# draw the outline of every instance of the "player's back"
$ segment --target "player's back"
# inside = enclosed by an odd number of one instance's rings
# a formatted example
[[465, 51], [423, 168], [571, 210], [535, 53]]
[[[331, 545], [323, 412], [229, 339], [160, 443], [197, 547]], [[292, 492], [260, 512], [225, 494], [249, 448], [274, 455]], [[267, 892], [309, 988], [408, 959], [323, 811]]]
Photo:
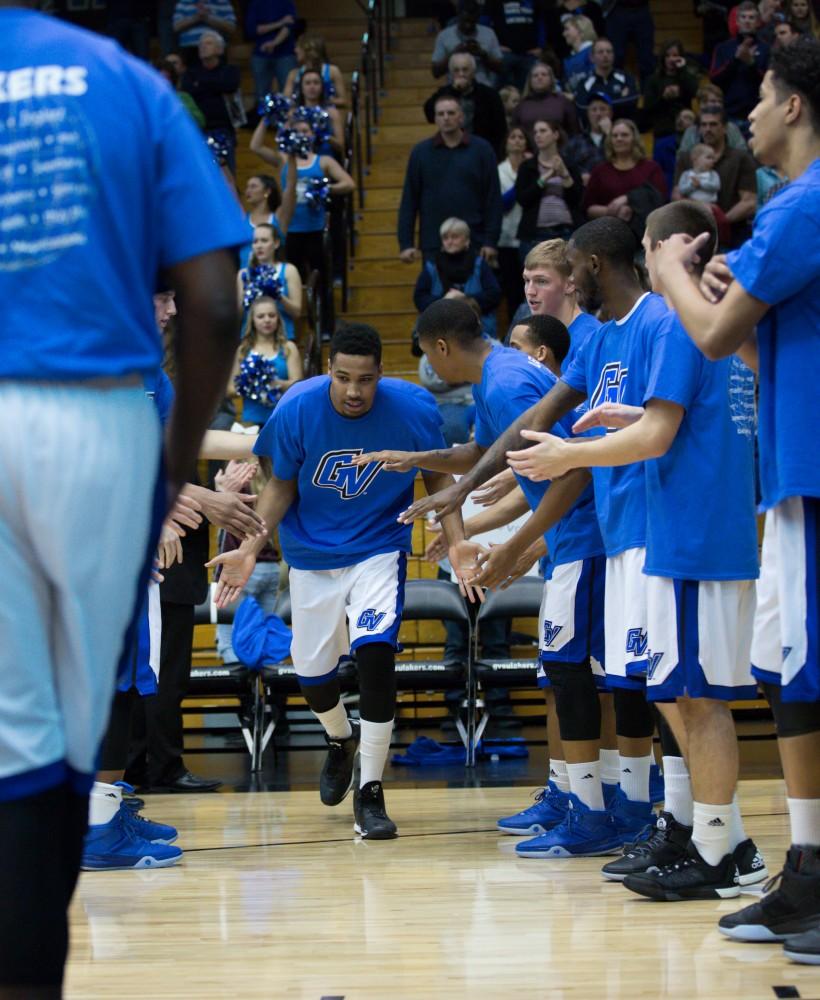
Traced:
[[419, 451], [445, 447], [438, 409], [431, 394], [414, 384], [386, 377], [379, 382], [371, 409], [355, 419], [341, 415], [331, 404], [329, 376], [317, 376], [289, 388], [260, 434], [255, 452], [272, 457], [274, 474], [281, 479], [297, 481], [298, 497], [280, 524], [280, 540], [287, 563], [301, 569], [330, 569], [353, 565], [378, 553], [410, 550], [411, 526], [397, 523], [397, 516], [412, 503], [415, 471], [400, 473], [384, 471], [382, 463], [372, 462], [360, 468], [354, 462], [360, 454], [382, 450]]
[[3, 38], [0, 131], [0, 296], [4, 303], [4, 321], [0, 330], [0, 377], [67, 380], [152, 373], [162, 356], [151, 304], [158, 269], [223, 246], [241, 238], [239, 212], [197, 132], [173, 91], [156, 73], [106, 39], [29, 10], [5, 9], [0, 10], [0, 32]]

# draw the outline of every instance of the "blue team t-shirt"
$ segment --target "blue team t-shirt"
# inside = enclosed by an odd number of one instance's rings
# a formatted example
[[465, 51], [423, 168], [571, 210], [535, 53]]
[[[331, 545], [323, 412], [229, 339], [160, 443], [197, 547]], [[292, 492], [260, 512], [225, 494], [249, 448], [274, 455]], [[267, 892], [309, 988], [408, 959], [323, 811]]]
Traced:
[[[661, 296], [646, 292], [623, 319], [609, 321], [583, 342], [569, 368], [562, 378], [569, 386], [586, 395], [590, 409], [607, 402], [643, 406], [647, 381], [644, 360], [669, 311]], [[624, 466], [592, 469], [596, 511], [606, 554], [611, 557], [629, 549], [644, 546], [646, 541], [646, 493], [643, 462]]]
[[[488, 355], [483, 366], [481, 383], [473, 387], [476, 409], [475, 440], [479, 446], [486, 449], [524, 412], [541, 400], [556, 384], [557, 378], [538, 361], [514, 349], [497, 346]], [[559, 565], [599, 554], [604, 550], [595, 519], [594, 500], [591, 487], [587, 487], [574, 506], [546, 535], [551, 565]], [[532, 510], [536, 509], [549, 486], [549, 482], [535, 482], [517, 474], [517, 479]], [[552, 427], [552, 432], [562, 437], [571, 437], [571, 427], [577, 415], [572, 412]]]
[[757, 325], [759, 376], [758, 436], [762, 509], [767, 510], [790, 496], [820, 497], [820, 452], [817, 429], [817, 397], [820, 384], [820, 158], [760, 209], [755, 218], [752, 238], [727, 256], [727, 263], [736, 279], [748, 293], [772, 307]]
[[413, 502], [414, 469], [406, 473], [384, 471], [380, 462], [358, 468], [351, 463], [360, 454], [383, 449], [417, 451], [446, 448], [438, 409], [432, 394], [419, 386], [391, 378], [381, 378], [371, 410], [355, 419], [338, 414], [329, 399], [330, 377], [318, 376], [289, 387], [258, 437], [254, 452], [272, 458], [274, 476], [284, 480], [297, 480], [299, 494], [278, 527], [281, 549], [288, 564], [298, 569], [325, 570], [353, 565], [380, 553], [411, 550], [411, 526], [397, 523], [397, 516]]
[[754, 374], [735, 356], [714, 363], [706, 359], [687, 335], [677, 316], [670, 312], [666, 324], [650, 346], [645, 401], [656, 399], [678, 404], [686, 410], [672, 445], [664, 456], [645, 462], [647, 525], [645, 574], [688, 580], [740, 580], [757, 578], [758, 570], [754, 469]]
[[561, 367], [562, 373], [567, 371], [578, 350], [590, 335], [596, 332], [603, 325], [597, 318], [588, 313], [581, 312], [570, 324], [567, 329], [570, 336], [570, 349]]
[[161, 344], [154, 320], [152, 300], [158, 271], [206, 252], [239, 245], [247, 239], [247, 229], [236, 201], [214, 163], [202, 137], [169, 84], [143, 62], [126, 54], [114, 42], [27, 9], [0, 9], [3, 80], [0, 125], [0, 295], [4, 309], [0, 335], [0, 378], [70, 381], [156, 372], [161, 360]]

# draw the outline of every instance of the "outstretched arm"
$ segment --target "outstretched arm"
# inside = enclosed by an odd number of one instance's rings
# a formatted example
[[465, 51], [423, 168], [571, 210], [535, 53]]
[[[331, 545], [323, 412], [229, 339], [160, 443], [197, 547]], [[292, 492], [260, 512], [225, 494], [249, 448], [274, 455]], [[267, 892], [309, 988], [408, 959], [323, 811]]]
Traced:
[[407, 472], [414, 468], [418, 468], [432, 472], [459, 474], [469, 471], [482, 456], [483, 450], [473, 442], [463, 445], [459, 445], [449, 448], [418, 452], [393, 451], [387, 450], [363, 454], [353, 461], [356, 465], [363, 466], [375, 462], [381, 462], [385, 471]]
[[[466, 541], [461, 511], [457, 510], [442, 518], [441, 523], [443, 532], [448, 544], [448, 558], [459, 582], [459, 587], [463, 595], [471, 601], [483, 601], [483, 593], [480, 588], [474, 588], [467, 582], [469, 577], [474, 576], [478, 566], [478, 556], [485, 551], [479, 546]], [[423, 471], [422, 475], [429, 494], [451, 485], [452, 478], [449, 474], [427, 471]]]
[[524, 413], [504, 432], [476, 465], [456, 483], [452, 486], [434, 495], [416, 502], [399, 517], [403, 523], [408, 523], [433, 511], [443, 516], [461, 507], [470, 493], [488, 479], [505, 468], [507, 464], [507, 452], [520, 447], [525, 440], [520, 436], [523, 429], [548, 430], [556, 421], [569, 412], [585, 398], [584, 394], [573, 389], [563, 381], [558, 381], [546, 396]]

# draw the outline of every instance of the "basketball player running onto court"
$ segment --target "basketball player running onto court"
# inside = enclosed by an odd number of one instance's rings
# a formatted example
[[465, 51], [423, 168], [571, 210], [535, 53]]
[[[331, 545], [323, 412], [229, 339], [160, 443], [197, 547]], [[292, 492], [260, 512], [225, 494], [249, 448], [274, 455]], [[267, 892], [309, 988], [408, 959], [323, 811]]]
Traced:
[[790, 183], [757, 213], [752, 238], [739, 249], [708, 264], [699, 292], [686, 279], [686, 272], [703, 241], [673, 237], [658, 251], [656, 267], [685, 328], [707, 357], [719, 358], [756, 345], [759, 365], [758, 443], [762, 500], [766, 521], [751, 662], [773, 708], [787, 790], [792, 840], [777, 889], [758, 902], [720, 920], [721, 932], [740, 941], [785, 941], [785, 954], [799, 961], [820, 965], [820, 605], [820, 455], [815, 427], [820, 364], [820, 42], [802, 38], [774, 53], [761, 85], [759, 102], [750, 115], [752, 153], [763, 163], [790, 177]]
[[[572, 621], [563, 629], [540, 625], [543, 670], [554, 691], [562, 745], [567, 763], [570, 795], [562, 795], [548, 785], [554, 819], [541, 818], [541, 836], [515, 846], [520, 857], [560, 858], [611, 853], [623, 844], [612, 816], [605, 808], [599, 763], [601, 712], [592, 666], [593, 656], [600, 673], [603, 654], [602, 620], [604, 571], [603, 552], [588, 476], [582, 473], [560, 484], [537, 484], [520, 475], [517, 479], [531, 509], [536, 509], [550, 493], [557, 526], [548, 531], [547, 544], [554, 573], [545, 585], [541, 619], [571, 610]], [[410, 454], [382, 452], [362, 456], [361, 461], [384, 461], [390, 469], [422, 468], [467, 473], [504, 430], [522, 413], [540, 400], [556, 383], [555, 375], [533, 358], [517, 350], [492, 344], [483, 334], [473, 311], [463, 301], [444, 299], [429, 306], [417, 320], [418, 340], [437, 376], [450, 383], [471, 382], [476, 405], [475, 442], [444, 450]], [[572, 419], [556, 427], [558, 432], [567, 436]]]
[[[386, 474], [380, 461], [357, 466], [357, 457], [387, 445], [409, 450], [445, 447], [439, 414], [431, 393], [410, 383], [382, 377], [380, 338], [374, 329], [361, 323], [341, 328], [331, 340], [329, 375], [313, 378], [289, 388], [261, 433], [254, 452], [272, 459], [273, 476], [259, 498], [257, 510], [271, 532], [278, 524], [281, 548], [289, 567], [293, 633], [292, 658], [304, 697], [325, 730], [329, 750], [320, 778], [320, 799], [328, 806], [340, 804], [353, 785], [356, 754], [361, 765], [354, 797], [355, 830], [365, 839], [387, 839], [396, 835], [396, 826], [386, 814], [382, 780], [392, 732], [396, 693], [395, 660], [411, 531], [396, 520], [413, 496], [414, 471], [403, 475]], [[220, 607], [235, 599], [248, 579], [265, 538], [245, 540], [238, 550], [218, 556], [207, 565], [222, 567], [215, 600]], [[474, 565], [477, 546], [465, 541], [459, 512], [443, 519], [451, 563], [460, 579]], [[356, 653], [360, 693], [360, 723], [347, 719], [337, 675], [338, 660], [350, 651]], [[452, 481], [448, 475], [424, 473], [425, 484], [431, 493]]]
[[[514, 467], [538, 479], [564, 475], [569, 469], [644, 461], [647, 509], [646, 577], [649, 646], [648, 697], [659, 704], [686, 754], [696, 801], [670, 801], [654, 850], [644, 855], [630, 853], [603, 870], [640, 894], [663, 900], [722, 898], [739, 895], [740, 886], [765, 880], [767, 871], [753, 843], [745, 837], [735, 797], [738, 762], [737, 740], [728, 701], [755, 697], [749, 662], [757, 559], [752, 428], [754, 400], [753, 373], [735, 358], [715, 364], [707, 361], [686, 336], [674, 313], [669, 312], [627, 376], [636, 377], [635, 365], [643, 364], [644, 408], [608, 403], [588, 411], [575, 427], [626, 428], [570, 446], [546, 434], [529, 435], [541, 442], [510, 457]], [[704, 264], [717, 238], [713, 215], [701, 206], [685, 202], [665, 206], [650, 215], [644, 240], [647, 265], [655, 292], [665, 291], [654, 269], [656, 248], [673, 233], [710, 234], [713, 242], [700, 252]], [[676, 702], [680, 713], [667, 710], [669, 701]]]
[[[117, 665], [136, 600], [145, 593], [151, 551], [164, 510], [186, 479], [225, 383], [235, 348], [236, 312], [231, 249], [247, 238], [244, 220], [182, 104], [159, 76], [108, 40], [5, 1], [0, 6], [4, 144], [0, 150], [0, 221], [15, 221], [15, 238], [0, 245], [0, 295], [4, 310], [0, 336], [0, 551], [5, 572], [0, 620], [0, 994], [40, 998], [60, 996], [68, 936], [66, 912], [76, 883], [98, 750], [113, 694]], [[186, 310], [177, 341], [178, 403], [165, 434], [167, 483], [160, 479], [161, 426], [142, 384], [159, 370], [161, 351], [150, 300], [160, 271], [171, 279]]]

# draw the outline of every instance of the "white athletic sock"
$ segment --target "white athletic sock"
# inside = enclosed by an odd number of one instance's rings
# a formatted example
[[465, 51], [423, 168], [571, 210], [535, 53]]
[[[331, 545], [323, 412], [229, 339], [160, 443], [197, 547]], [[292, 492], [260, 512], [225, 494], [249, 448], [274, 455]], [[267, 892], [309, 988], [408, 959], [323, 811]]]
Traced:
[[730, 831], [732, 804], [708, 804], [695, 801], [693, 813], [693, 828], [692, 841], [706, 863], [715, 867], [730, 851]]
[[599, 754], [602, 782], [611, 785], [617, 785], [619, 782], [619, 763], [620, 759], [618, 750], [601, 748]]
[[793, 845], [820, 847], [820, 799], [787, 798], [791, 829], [791, 841]]
[[381, 781], [388, 755], [393, 728], [393, 720], [386, 722], [374, 722], [361, 719], [360, 763], [360, 775], [359, 788], [363, 787], [371, 781]]
[[693, 822], [693, 798], [690, 777], [686, 763], [682, 757], [670, 756], [662, 756], [665, 791], [664, 811], [670, 813], [679, 824], [692, 827]]
[[621, 788], [629, 801], [636, 802], [649, 802], [649, 780], [651, 764], [655, 761], [651, 753], [643, 757], [625, 757], [619, 754], [619, 780]]
[[341, 700], [333, 708], [327, 712], [319, 713], [313, 713], [321, 724], [329, 737], [333, 739], [345, 739], [351, 735], [352, 731], [345, 707]]
[[111, 821], [120, 808], [122, 800], [122, 791], [120, 787], [102, 782], [94, 782], [89, 798], [89, 825], [94, 826], [106, 824]]
[[549, 770], [548, 781], [552, 781], [561, 792], [568, 793], [570, 790], [570, 785], [566, 761], [551, 758], [549, 764]]
[[741, 843], [747, 839], [742, 817], [736, 792], [731, 803], [731, 808], [729, 832], [729, 848], [731, 852]]
[[603, 811], [604, 807], [599, 761], [585, 763], [566, 763], [571, 792], [577, 796], [590, 809], [596, 811]]

